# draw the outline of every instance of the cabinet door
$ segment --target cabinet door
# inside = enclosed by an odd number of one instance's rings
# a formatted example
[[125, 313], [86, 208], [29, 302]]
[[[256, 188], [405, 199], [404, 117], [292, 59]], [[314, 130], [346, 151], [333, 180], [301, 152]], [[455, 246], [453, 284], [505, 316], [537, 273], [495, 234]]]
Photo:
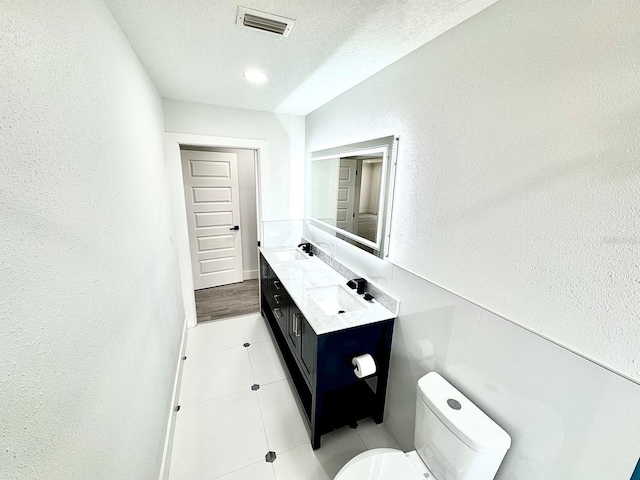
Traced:
[[308, 377], [311, 383], [313, 384], [313, 379], [315, 375], [316, 357], [317, 336], [304, 317], [300, 316], [300, 327], [301, 332], [300, 341], [300, 357], [304, 372]]
[[291, 303], [291, 307], [289, 313], [289, 320], [285, 336], [287, 339], [294, 354], [299, 357], [300, 353], [301, 333], [299, 326], [301, 322], [302, 315], [300, 311], [295, 304]]

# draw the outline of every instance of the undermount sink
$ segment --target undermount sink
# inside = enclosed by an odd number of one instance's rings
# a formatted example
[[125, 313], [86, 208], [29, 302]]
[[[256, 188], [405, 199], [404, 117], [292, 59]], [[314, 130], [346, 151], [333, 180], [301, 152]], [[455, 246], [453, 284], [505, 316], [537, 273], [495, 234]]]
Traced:
[[308, 289], [307, 292], [312, 299], [321, 309], [326, 315], [333, 315], [361, 310], [367, 308], [366, 304], [345, 287], [341, 285], [332, 285], [334, 286], [321, 287]]
[[309, 258], [304, 254], [296, 250], [285, 250], [283, 251], [279, 251], [273, 252], [279, 261], [283, 262], [287, 262], [303, 260], [307, 260]]

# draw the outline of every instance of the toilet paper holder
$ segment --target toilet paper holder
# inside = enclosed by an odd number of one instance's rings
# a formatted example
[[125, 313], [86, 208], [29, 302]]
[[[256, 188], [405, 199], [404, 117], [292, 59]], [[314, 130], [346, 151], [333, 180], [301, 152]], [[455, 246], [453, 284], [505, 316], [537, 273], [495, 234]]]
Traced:
[[372, 355], [367, 353], [365, 354], [359, 355], [352, 358], [351, 363], [353, 366], [353, 372], [357, 378], [365, 378], [377, 374], [377, 366], [375, 361]]

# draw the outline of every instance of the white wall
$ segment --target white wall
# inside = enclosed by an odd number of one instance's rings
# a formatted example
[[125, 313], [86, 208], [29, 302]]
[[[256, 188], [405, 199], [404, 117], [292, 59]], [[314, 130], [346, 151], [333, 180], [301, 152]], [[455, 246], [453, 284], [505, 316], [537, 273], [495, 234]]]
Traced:
[[400, 136], [389, 262], [378, 259], [306, 223], [303, 235], [326, 250], [336, 241], [336, 259], [400, 299], [400, 313], [395, 324], [385, 423], [403, 449], [412, 449], [417, 379], [431, 370], [440, 372], [508, 431], [514, 443], [497, 478], [526, 480], [575, 478], [628, 480], [638, 459], [640, 386], [639, 257], [640, 170], [638, 166], [640, 115], [640, 83], [636, 72], [640, 59], [640, 6], [635, 2], [619, 0], [604, 3], [502, 0], [306, 117], [307, 152], [393, 134]]
[[640, 6], [637, 1], [623, 0], [601, 3], [507, 0], [492, 6], [307, 116], [307, 149], [311, 151], [391, 134], [400, 135], [395, 201], [390, 246], [390, 261], [640, 381], [640, 264], [640, 174], [638, 159], [640, 151], [640, 82], [637, 75], [640, 58]]
[[171, 214], [164, 157], [162, 100], [103, 2], [62, 0], [50, 3], [22, 0], [0, 2], [0, 225], [0, 372], [0, 439], [0, 478], [158, 478], [183, 323], [175, 246], [170, 244]]
[[370, 200], [372, 183], [371, 185], [372, 164], [368, 163], [363, 163], [362, 167], [361, 186], [359, 213], [369, 213], [370, 208], [369, 204]]
[[370, 197], [368, 203], [369, 207], [367, 213], [377, 214], [378, 212], [381, 187], [382, 163], [376, 163], [372, 165], [372, 170], [370, 180], [371, 183], [369, 191], [370, 191]]
[[266, 140], [269, 144], [269, 159], [261, 163], [262, 211], [263, 221], [302, 219], [304, 208], [304, 117], [222, 107], [164, 99], [165, 128], [167, 132]]

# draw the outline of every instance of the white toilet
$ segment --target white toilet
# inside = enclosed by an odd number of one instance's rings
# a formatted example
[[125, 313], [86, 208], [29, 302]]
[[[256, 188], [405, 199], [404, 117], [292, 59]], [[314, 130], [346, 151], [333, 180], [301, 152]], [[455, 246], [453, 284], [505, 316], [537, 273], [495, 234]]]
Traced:
[[414, 444], [416, 450], [406, 453], [393, 449], [373, 449], [356, 456], [341, 469], [334, 480], [493, 480], [511, 442], [511, 438], [505, 431], [436, 372], [432, 372], [419, 379], [416, 413]]

